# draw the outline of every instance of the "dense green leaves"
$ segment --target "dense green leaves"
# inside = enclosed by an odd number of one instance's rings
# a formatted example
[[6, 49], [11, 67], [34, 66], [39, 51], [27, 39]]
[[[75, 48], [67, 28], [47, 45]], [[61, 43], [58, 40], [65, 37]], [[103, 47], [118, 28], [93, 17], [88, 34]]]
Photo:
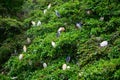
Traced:
[[23, 2], [24, 4], [24, 0], [1, 0], [0, 3], [1, 7], [0, 5], [0, 13], [1, 11], [0, 15], [5, 16], [7, 16], [12, 15], [12, 16], [16, 15], [17, 12], [20, 11], [20, 10], [22, 7]]
[[[112, 1], [114, 0], [97, 0], [99, 1], [93, 0], [51, 0], [27, 0], [22, 7], [22, 11], [25, 12], [24, 20], [21, 22], [15, 19], [7, 18], [1, 18], [0, 22], [2, 34], [1, 37], [5, 36], [6, 41], [2, 41], [7, 43], [2, 44], [0, 56], [4, 56], [5, 54], [9, 55], [13, 50], [17, 49], [19, 53], [24, 55], [20, 61], [19, 58], [19, 54], [15, 56], [11, 56], [9, 60], [4, 64], [1, 73], [4, 72], [2, 76], [6, 78], [11, 77], [9, 78], [16, 77], [20, 80], [35, 80], [33, 79], [42, 80], [80, 80], [99, 80], [103, 79], [112, 80], [110, 79], [116, 80], [120, 79], [120, 52], [120, 26], [119, 11], [120, 5], [118, 0]], [[60, 27], [64, 27], [66, 31], [60, 33], [60, 37], [56, 36]], [[62, 71], [62, 65], [66, 63], [71, 68]], [[101, 47], [100, 44], [103, 41], [108, 41], [108, 45], [104, 47]], [[26, 37], [30, 38], [32, 42], [28, 45], [26, 45]], [[23, 44], [27, 46], [27, 52], [22, 52], [22, 48]], [[36, 25], [39, 20], [42, 24], [39, 26], [31, 24], [31, 21], [34, 21]], [[82, 25], [80, 29], [75, 27], [79, 21]], [[55, 9], [59, 12], [61, 16], [60, 18], [56, 16]], [[66, 62], [66, 58], [70, 55], [70, 62]], [[1, 62], [10, 56], [0, 58]], [[51, 3], [51, 8], [49, 9], [46, 7]], [[43, 63], [47, 64], [46, 68], [43, 67]], [[55, 48], [52, 44], [53, 41], [55, 44]], [[24, 35], [23, 32], [24, 30], [27, 30]], [[47, 10], [45, 14], [44, 12], [45, 8]], [[9, 48], [5, 47], [9, 45]]]

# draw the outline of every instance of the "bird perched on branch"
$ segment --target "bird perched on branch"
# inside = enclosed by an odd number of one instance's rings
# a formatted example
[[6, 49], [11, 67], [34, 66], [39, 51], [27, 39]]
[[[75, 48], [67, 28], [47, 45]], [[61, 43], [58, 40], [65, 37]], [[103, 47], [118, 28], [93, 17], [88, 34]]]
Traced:
[[50, 3], [48, 6], [48, 9], [50, 9], [51, 5]]
[[87, 15], [91, 15], [92, 14], [92, 10], [90, 9], [86, 9], [86, 13]]
[[21, 54], [19, 56], [19, 60], [22, 60], [24, 56], [25, 55]]
[[59, 37], [61, 32], [65, 31], [65, 28], [64, 27], [60, 27], [57, 32], [57, 35], [55, 36]]
[[31, 40], [28, 36], [27, 38], [27, 44], [30, 44], [31, 42]]
[[66, 64], [63, 64], [62, 69], [65, 70], [66, 70], [67, 66]]
[[66, 63], [69, 63], [71, 58], [70, 56], [67, 56], [66, 61]]
[[41, 21], [40, 20], [37, 22], [37, 26], [40, 26], [41, 25]]
[[76, 23], [76, 28], [81, 28], [82, 27], [82, 23], [81, 22], [77, 22], [79, 23]]
[[62, 32], [66, 30], [65, 29], [64, 27], [60, 27], [58, 30], [58, 32]]
[[25, 44], [23, 47], [23, 52], [26, 52], [27, 50], [27, 48]]
[[51, 44], [55, 49], [56, 45], [54, 41], [52, 41]]
[[62, 67], [63, 70], [70, 69], [70, 66], [67, 66], [67, 64], [63, 64]]
[[33, 27], [34, 26], [36, 25], [35, 21], [31, 21]]
[[104, 41], [100, 43], [100, 47], [104, 47], [108, 45], [108, 41]]
[[47, 10], [48, 9], [44, 9], [43, 13], [46, 14]]
[[47, 66], [47, 64], [45, 63], [43, 63], [43, 67], [46, 68]]
[[55, 9], [56, 16], [60, 18], [61, 17], [60, 13], [56, 10]]
[[104, 17], [100, 17], [99, 21], [100, 19], [100, 21], [104, 21]]

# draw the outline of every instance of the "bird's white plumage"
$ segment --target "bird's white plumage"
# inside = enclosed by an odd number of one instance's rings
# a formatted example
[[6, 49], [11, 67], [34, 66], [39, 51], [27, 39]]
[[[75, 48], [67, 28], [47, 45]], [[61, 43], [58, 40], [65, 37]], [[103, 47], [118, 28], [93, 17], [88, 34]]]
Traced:
[[41, 25], [41, 21], [38, 21], [37, 24], [37, 26], [40, 26]]
[[67, 69], [70, 69], [70, 66], [67, 66]]
[[58, 30], [58, 32], [62, 32], [66, 30], [65, 29], [64, 27], [60, 27]]
[[67, 66], [66, 64], [63, 64], [62, 69], [65, 70], [66, 70]]
[[47, 11], [47, 10], [46, 8], [43, 12], [45, 15]]
[[83, 72], [79, 72], [81, 73], [77, 74], [81, 77], [83, 74]]
[[31, 21], [33, 27], [34, 26], [36, 25], [35, 21]]
[[31, 40], [28, 36], [27, 38], [27, 44], [30, 44], [31, 42]]
[[103, 47], [108, 45], [108, 41], [104, 41], [100, 43], [100, 46]]
[[23, 52], [26, 52], [27, 50], [27, 48], [25, 44], [23, 47]]
[[19, 60], [22, 60], [24, 55], [22, 54], [19, 55]]
[[12, 80], [16, 80], [18, 77], [11, 77]]
[[46, 68], [47, 66], [47, 64], [45, 63], [43, 63], [43, 67]]
[[55, 49], [56, 45], [54, 41], [52, 41], [51, 44]]
[[78, 28], [81, 28], [81, 23], [76, 23], [76, 27]]
[[89, 16], [91, 14], [91, 10], [87, 10], [86, 12]]
[[100, 21], [103, 21], [104, 19], [104, 17], [100, 17]]
[[51, 5], [50, 3], [48, 6], [48, 9], [50, 9]]

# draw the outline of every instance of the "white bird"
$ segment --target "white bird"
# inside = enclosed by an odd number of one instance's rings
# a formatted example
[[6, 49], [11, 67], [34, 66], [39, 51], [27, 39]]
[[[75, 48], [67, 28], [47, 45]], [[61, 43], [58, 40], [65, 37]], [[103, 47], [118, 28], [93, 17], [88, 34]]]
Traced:
[[81, 73], [77, 74], [81, 77], [83, 74], [83, 72], [79, 72]]
[[47, 10], [46, 8], [43, 12], [44, 12], [45, 15], [47, 11]]
[[37, 24], [37, 26], [40, 26], [41, 25], [41, 21], [38, 21]]
[[83, 25], [79, 22], [80, 23], [76, 23], [76, 27], [79, 28], [83, 27], [81, 26]]
[[35, 21], [31, 21], [32, 25], [32, 26], [36, 26], [36, 25]]
[[11, 77], [12, 80], [14, 80], [15, 78], [15, 80], [19, 77]]
[[104, 19], [104, 17], [100, 17], [100, 19], [98, 20], [103, 21]]
[[60, 27], [58, 30], [58, 32], [62, 32], [66, 30], [65, 29], [64, 27]]
[[59, 37], [61, 32], [65, 31], [65, 28], [64, 27], [60, 27], [57, 32], [57, 35], [55, 36]]
[[53, 42], [52, 40], [51, 44], [55, 49], [56, 46], [55, 42]]
[[50, 9], [51, 5], [50, 3], [48, 6], [48, 9]]
[[31, 40], [28, 36], [27, 38], [27, 44], [30, 44], [31, 42]]
[[91, 10], [87, 10], [86, 12], [89, 16], [92, 12]]
[[43, 67], [46, 68], [47, 66], [47, 64], [45, 63], [43, 63]]
[[67, 69], [70, 69], [70, 66], [67, 66]]
[[26, 45], [23, 46], [23, 51], [26, 52], [27, 50]]
[[19, 60], [22, 60], [24, 56], [25, 55], [21, 54], [19, 56]]
[[104, 41], [100, 43], [100, 46], [103, 47], [108, 45], [108, 41]]
[[62, 69], [65, 70], [67, 69], [67, 65], [65, 64], [63, 64]]
[[4, 70], [3, 72], [0, 73], [3, 74], [4, 74]]

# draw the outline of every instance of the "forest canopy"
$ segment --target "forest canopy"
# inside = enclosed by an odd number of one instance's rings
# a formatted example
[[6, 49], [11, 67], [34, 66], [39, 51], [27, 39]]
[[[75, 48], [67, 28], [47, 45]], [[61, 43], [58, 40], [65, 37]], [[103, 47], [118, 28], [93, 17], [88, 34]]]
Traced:
[[0, 0], [0, 58], [0, 80], [9, 80], [13, 79], [16, 80], [120, 80], [120, 17], [120, 0]]

